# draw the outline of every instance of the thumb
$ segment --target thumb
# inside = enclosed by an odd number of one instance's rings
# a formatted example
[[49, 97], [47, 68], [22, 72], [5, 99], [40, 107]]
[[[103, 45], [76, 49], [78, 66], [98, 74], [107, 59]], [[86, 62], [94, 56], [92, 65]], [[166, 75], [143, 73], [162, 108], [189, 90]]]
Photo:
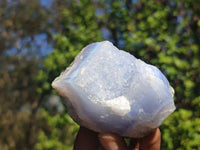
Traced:
[[161, 134], [159, 128], [156, 128], [154, 132], [149, 135], [144, 137], [140, 139], [139, 140], [139, 144], [140, 150], [160, 150], [161, 138]]
[[119, 136], [119, 135], [112, 133], [100, 133], [99, 135], [99, 139], [103, 147], [107, 150], [126, 150], [128, 149], [126, 144], [122, 137]]

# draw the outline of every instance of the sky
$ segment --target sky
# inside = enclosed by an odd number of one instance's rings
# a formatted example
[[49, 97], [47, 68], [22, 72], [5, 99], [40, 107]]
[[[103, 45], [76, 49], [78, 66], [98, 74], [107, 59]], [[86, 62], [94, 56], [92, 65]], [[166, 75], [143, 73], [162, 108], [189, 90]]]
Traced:
[[50, 7], [53, 2], [53, 0], [40, 0], [42, 5], [48, 7]]
[[[50, 44], [47, 40], [47, 36], [43, 33], [39, 34], [38, 34], [33, 37], [33, 40], [29, 37], [22, 39], [19, 44], [20, 50], [20, 51], [15, 47], [13, 47], [5, 51], [5, 55], [22, 55], [26, 54], [29, 58], [29, 56], [31, 57], [36, 54], [36, 56], [40, 57], [44, 57], [51, 52], [52, 52], [53, 48], [52, 44]], [[49, 8], [53, 2], [53, 0], [40, 0], [41, 4], [42, 5]], [[21, 48], [24, 44], [28, 44], [27, 43], [31, 45], [37, 46], [32, 48], [29, 47]]]

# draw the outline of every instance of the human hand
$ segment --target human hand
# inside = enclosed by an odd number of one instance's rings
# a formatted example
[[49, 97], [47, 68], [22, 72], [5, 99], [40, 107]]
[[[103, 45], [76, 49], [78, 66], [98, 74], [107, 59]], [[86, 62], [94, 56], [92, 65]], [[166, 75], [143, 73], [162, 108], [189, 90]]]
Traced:
[[74, 149], [75, 150], [120, 150], [160, 150], [161, 137], [159, 128], [155, 129], [155, 131], [149, 135], [142, 138], [136, 139], [131, 139], [130, 145], [128, 147], [126, 144], [123, 138], [116, 134], [112, 133], [97, 133], [88, 129], [81, 127], [79, 131], [75, 142]]

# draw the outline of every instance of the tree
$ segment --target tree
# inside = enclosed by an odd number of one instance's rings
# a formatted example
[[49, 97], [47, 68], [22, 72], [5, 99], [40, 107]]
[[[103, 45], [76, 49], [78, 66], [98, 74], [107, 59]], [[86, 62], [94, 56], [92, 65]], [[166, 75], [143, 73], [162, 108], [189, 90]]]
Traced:
[[[41, 85], [39, 91], [44, 93], [43, 94], [51, 92], [52, 88], [51, 87], [51, 83], [55, 78], [57, 76], [68, 66], [70, 65], [74, 58], [82, 48], [90, 43], [101, 40], [101, 33], [98, 26], [97, 19], [95, 13], [95, 5], [93, 5], [93, 1], [89, 0], [84, 0], [77, 3], [70, 0], [71, 1], [67, 1], [67, 3], [66, 8], [61, 10], [62, 17], [61, 21], [63, 29], [63, 30], [62, 34], [58, 34], [55, 38], [55, 48], [53, 52], [45, 59], [44, 64], [44, 70], [41, 70], [37, 78]], [[86, 13], [89, 12], [91, 13]]]
[[36, 117], [36, 111], [38, 108], [39, 103], [41, 99], [40, 95], [36, 93], [36, 90], [33, 90], [38, 86], [34, 79], [37, 74], [38, 68], [36, 63], [32, 60], [28, 60], [22, 56], [21, 58], [12, 56], [14, 57], [4, 57], [5, 60], [2, 61], [0, 68], [0, 80], [1, 86], [0, 101], [0, 116], [1, 120], [0, 127], [1, 132], [0, 139], [0, 149], [32, 149], [32, 146], [36, 140], [35, 135], [37, 128], [39, 128], [40, 124], [34, 124], [42, 118]]
[[[4, 0], [0, 1], [0, 28], [1, 32], [0, 39], [0, 56], [4, 52], [11, 48], [15, 50], [15, 53], [21, 53], [22, 49], [23, 51], [27, 48], [29, 49], [27, 52], [29, 55], [34, 53], [35, 54], [40, 53], [40, 51], [36, 51], [37, 46], [40, 46], [36, 40], [37, 40], [37, 36], [35, 35], [39, 35], [43, 33], [46, 37], [46, 40], [52, 40], [52, 30], [53, 28], [56, 32], [57, 31], [59, 30], [54, 17], [56, 15], [51, 11], [50, 7], [49, 9], [42, 6], [40, 0], [15, 0], [13, 1]], [[35, 48], [34, 49], [30, 54], [31, 48]]]
[[0, 3], [0, 33], [1, 31], [0, 40], [0, 88], [1, 89], [0, 96], [0, 116], [1, 120], [0, 125], [1, 136], [0, 144], [0, 148], [5, 150], [10, 149], [34, 149], [34, 145], [37, 140], [39, 130], [44, 129], [47, 123], [42, 121], [43, 116], [37, 114], [41, 104], [43, 96], [37, 93], [36, 90], [38, 86], [35, 78], [42, 62], [41, 51], [41, 43], [38, 43], [38, 35], [42, 35], [45, 36], [45, 40], [52, 41], [52, 28], [57, 31], [53, 15], [53, 12], [41, 5], [40, 0], [16, 0], [12, 1], [6, 0], [2, 0]]

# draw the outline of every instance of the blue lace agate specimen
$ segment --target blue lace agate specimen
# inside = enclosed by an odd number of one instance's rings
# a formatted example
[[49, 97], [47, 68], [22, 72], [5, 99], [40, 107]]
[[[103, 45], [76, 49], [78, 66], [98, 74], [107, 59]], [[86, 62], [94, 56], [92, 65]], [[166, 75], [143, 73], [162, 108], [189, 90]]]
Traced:
[[63, 98], [64, 103], [69, 111], [69, 115], [79, 124], [97, 132], [110, 132], [117, 133], [123, 136], [136, 138], [145, 136], [161, 125], [165, 118], [175, 110], [175, 107], [173, 99], [174, 91], [166, 78], [159, 69], [154, 66], [148, 64], [124, 51], [117, 49], [110, 41], [105, 41], [101, 42], [93, 43], [84, 48], [77, 56], [72, 64], [58, 77], [53, 81], [52, 86]]

